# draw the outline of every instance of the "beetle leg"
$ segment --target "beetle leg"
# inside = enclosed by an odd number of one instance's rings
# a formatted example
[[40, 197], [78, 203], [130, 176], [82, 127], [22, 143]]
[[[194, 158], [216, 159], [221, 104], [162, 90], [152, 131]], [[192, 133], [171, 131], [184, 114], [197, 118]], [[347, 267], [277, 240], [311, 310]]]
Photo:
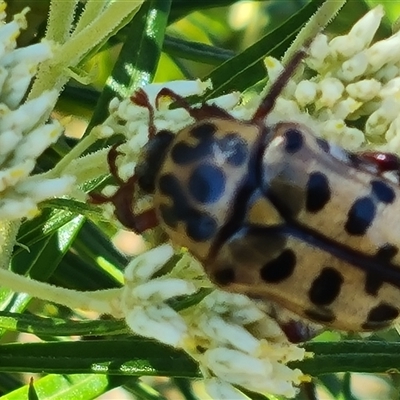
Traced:
[[90, 203], [98, 205], [108, 203], [112, 203], [114, 207], [114, 215], [123, 226], [139, 234], [158, 225], [157, 217], [154, 207], [139, 214], [134, 213], [132, 206], [134, 198], [134, 191], [136, 187], [136, 176], [133, 176], [121, 185], [113, 195], [108, 196], [98, 193], [90, 193]]
[[109, 167], [109, 169], [110, 173], [119, 185], [123, 185], [125, 183], [124, 182], [121, 178], [118, 172], [118, 169], [116, 163], [117, 157], [124, 154], [117, 150], [117, 149], [120, 145], [121, 144], [116, 144], [112, 146], [107, 155], [107, 160]]
[[368, 151], [364, 152], [358, 153], [355, 156], [357, 159], [371, 163], [376, 167], [379, 173], [392, 172], [400, 172], [400, 158], [396, 155], [392, 153]]
[[308, 39], [304, 44], [302, 48], [293, 54], [292, 58], [288, 62], [284, 69], [278, 77], [272, 84], [269, 90], [261, 102], [251, 120], [251, 122], [256, 123], [264, 120], [272, 110], [274, 107], [277, 99], [280, 95], [286, 86], [288, 82], [293, 75], [303, 59], [306, 57], [308, 49], [312, 43], [312, 39]]
[[114, 207], [114, 215], [123, 226], [139, 234], [158, 225], [156, 214], [154, 209], [147, 210], [139, 214], [135, 214], [132, 208], [137, 179], [135, 175], [131, 176], [127, 181], [123, 181], [118, 172], [116, 161], [117, 157], [122, 154], [122, 153], [117, 150], [119, 143], [111, 148], [107, 156], [110, 172], [118, 184], [118, 189], [113, 195], [107, 196], [100, 193], [89, 193], [91, 203], [98, 205], [108, 203], [112, 203]]
[[141, 88], [140, 87], [131, 97], [131, 101], [135, 104], [139, 106], [141, 106], [148, 109], [149, 114], [148, 131], [148, 138], [149, 140], [153, 138], [156, 134], [157, 131], [154, 122], [154, 108], [150, 103], [148, 96], [145, 91]]
[[162, 97], [168, 97], [172, 99], [175, 105], [186, 110], [192, 118], [193, 118], [197, 121], [206, 120], [211, 118], [234, 119], [231, 115], [223, 109], [214, 104], [202, 103], [199, 108], [194, 107], [183, 97], [168, 88], [162, 88], [158, 94], [156, 98], [156, 102], [157, 106]]

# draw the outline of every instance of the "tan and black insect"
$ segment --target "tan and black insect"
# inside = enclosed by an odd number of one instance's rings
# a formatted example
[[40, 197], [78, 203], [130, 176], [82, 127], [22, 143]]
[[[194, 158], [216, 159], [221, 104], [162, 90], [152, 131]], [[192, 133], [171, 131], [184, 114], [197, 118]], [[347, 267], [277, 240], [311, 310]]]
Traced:
[[[197, 108], [190, 106], [184, 99], [167, 89], [162, 90], [158, 96], [169, 96], [190, 113], [196, 122], [174, 135], [168, 131], [156, 132], [153, 119], [154, 111], [144, 91], [140, 90], [131, 97], [133, 102], [149, 109], [149, 142], [133, 177], [126, 182], [120, 182], [115, 164], [118, 153], [115, 147], [109, 153], [110, 170], [121, 186], [113, 197], [92, 194], [93, 201], [99, 203], [110, 201], [115, 204], [117, 218], [129, 228], [139, 233], [160, 223], [174, 245], [187, 247], [200, 262], [211, 279], [223, 289], [246, 294], [253, 298], [271, 300], [305, 318], [334, 328], [351, 331], [368, 331], [387, 327], [399, 317], [400, 303], [400, 184], [385, 177], [387, 172], [397, 175], [400, 163], [394, 155], [352, 154], [317, 137], [304, 125], [284, 121], [267, 127], [264, 121], [274, 106], [277, 97], [304, 56], [304, 51], [300, 51], [293, 58], [262, 101], [250, 121], [239, 121], [217, 106], [204, 104]], [[141, 215], [132, 214], [132, 202], [135, 185], [154, 195], [154, 208]]]

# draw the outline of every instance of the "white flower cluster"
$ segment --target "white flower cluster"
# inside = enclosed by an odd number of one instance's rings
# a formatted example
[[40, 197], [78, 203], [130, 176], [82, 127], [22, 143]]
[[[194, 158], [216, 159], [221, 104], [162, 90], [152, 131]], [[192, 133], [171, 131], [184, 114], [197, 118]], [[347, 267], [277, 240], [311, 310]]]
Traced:
[[0, 6], [0, 153], [0, 220], [9, 220], [33, 217], [37, 212], [37, 204], [47, 198], [63, 195], [70, 190], [74, 180], [70, 177], [64, 177], [53, 179], [45, 179], [38, 176], [30, 176], [36, 164], [37, 159], [47, 147], [54, 143], [62, 133], [62, 127], [56, 122], [44, 124], [43, 120], [54, 107], [57, 97], [57, 93], [53, 92], [44, 93], [38, 98], [20, 104], [36, 72], [39, 63], [51, 57], [52, 53], [49, 44], [43, 43], [33, 45], [23, 48], [16, 49], [16, 39], [19, 35], [20, 31], [26, 27], [25, 11], [15, 16], [13, 22], [5, 23], [5, 3], [1, 1]]
[[[193, 294], [197, 289], [193, 283], [168, 275], [151, 279], [154, 274], [160, 270], [174, 252], [169, 245], [162, 245], [134, 259], [127, 268], [125, 273], [126, 283], [122, 296], [121, 309], [130, 328], [137, 334], [154, 338], [161, 342], [184, 350], [199, 362], [200, 368], [206, 380], [206, 390], [216, 399], [247, 398], [231, 385], [238, 385], [260, 393], [270, 393], [292, 397], [296, 394], [295, 385], [299, 384], [303, 375], [300, 370], [292, 370], [285, 364], [290, 361], [304, 359], [305, 350], [290, 344], [276, 322], [264, 313], [250, 300], [245, 296], [216, 291], [209, 295], [194, 308], [190, 308], [178, 313], [169, 306], [166, 301], [177, 296]], [[186, 263], [191, 263], [191, 259], [186, 259]]]
[[[185, 348], [194, 358], [198, 360], [203, 371], [210, 371], [208, 375], [217, 377], [225, 388], [227, 383], [240, 386], [252, 391], [292, 397], [297, 393], [294, 385], [300, 384], [303, 374], [299, 369], [292, 370], [285, 364], [290, 361], [301, 360], [306, 356], [304, 349], [289, 343], [286, 337], [276, 322], [259, 309], [249, 298], [243, 295], [227, 293], [222, 291], [214, 291], [201, 302], [190, 316], [189, 321], [189, 332], [193, 339], [192, 352]], [[216, 381], [213, 380], [213, 389]], [[199, 351], [202, 347], [204, 352]]]
[[167, 277], [151, 279], [153, 275], [161, 269], [165, 263], [173, 254], [173, 248], [167, 244], [153, 249], [133, 259], [125, 271], [125, 285], [121, 304], [121, 308], [128, 325], [134, 332], [147, 337], [151, 337], [169, 345], [180, 348], [188, 338], [188, 332], [186, 324], [183, 318], [164, 302], [169, 299], [177, 296], [193, 294], [196, 290], [195, 286], [186, 280]]
[[[274, 110], [274, 118], [294, 119], [307, 112], [313, 120], [315, 133], [350, 150], [356, 150], [363, 146], [374, 146], [386, 143], [381, 149], [396, 153], [400, 152], [400, 71], [400, 31], [390, 37], [371, 44], [384, 14], [383, 6], [377, 6], [360, 19], [352, 28], [348, 34], [328, 39], [327, 35], [321, 34], [312, 43], [306, 63], [315, 75], [304, 80], [304, 75], [292, 79]], [[266, 64], [270, 75], [275, 76], [282, 70], [282, 64], [270, 58]], [[355, 124], [358, 119], [367, 121]]]

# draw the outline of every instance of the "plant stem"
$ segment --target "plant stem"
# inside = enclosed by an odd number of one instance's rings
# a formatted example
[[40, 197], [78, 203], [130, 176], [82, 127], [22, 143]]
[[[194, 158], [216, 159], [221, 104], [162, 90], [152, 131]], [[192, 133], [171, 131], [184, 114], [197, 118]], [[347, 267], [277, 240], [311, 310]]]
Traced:
[[120, 316], [119, 307], [119, 299], [121, 295], [122, 288], [103, 290], [88, 292], [83, 292], [59, 287], [42, 282], [37, 281], [5, 269], [0, 269], [0, 280], [4, 286], [13, 291], [18, 292], [26, 293], [31, 296], [46, 301], [57, 303], [73, 309], [79, 309], [91, 311], [95, 311], [101, 314], [111, 314], [115, 316]]

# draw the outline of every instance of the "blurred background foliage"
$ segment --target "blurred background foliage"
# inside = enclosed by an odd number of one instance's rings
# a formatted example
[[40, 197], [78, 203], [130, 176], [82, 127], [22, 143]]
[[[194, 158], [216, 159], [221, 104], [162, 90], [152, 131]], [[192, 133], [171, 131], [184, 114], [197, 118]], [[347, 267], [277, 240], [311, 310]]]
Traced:
[[[130, 337], [123, 323], [102, 318], [31, 299], [27, 296], [13, 293], [3, 288], [0, 292], [0, 390], [0, 399], [132, 399], [193, 399], [207, 398], [200, 385], [193, 379], [199, 375], [196, 367], [186, 356], [146, 340]], [[172, 0], [162, 47], [149, 54], [145, 52], [131, 62], [148, 64], [150, 71], [145, 80], [142, 76], [130, 76], [132, 87], [148, 81], [163, 82], [179, 79], [214, 78], [221, 92], [246, 89], [265, 77], [261, 59], [268, 54], [280, 57], [287, 48], [298, 29], [323, 1], [287, 0], [236, 1], [232, 0]], [[83, 218], [77, 210], [63, 210], [59, 204], [53, 210], [50, 204], [37, 219], [22, 224], [18, 241], [31, 249], [28, 253], [16, 247], [11, 267], [14, 271], [62, 286], [82, 290], [94, 290], [121, 286], [124, 267], [130, 255], [142, 250], [146, 244], [132, 234], [118, 232], [115, 227], [105, 223], [95, 224]], [[38, 170], [46, 170], [55, 164], [84, 133], [87, 127], [101, 120], [108, 100], [116, 94], [104, 88], [121, 57], [121, 48], [130, 41], [134, 47], [139, 42], [144, 24], [135, 19], [86, 57], [86, 61], [70, 74], [76, 77], [67, 84], [58, 104], [56, 118], [68, 117], [66, 132], [68, 138], [60, 141], [42, 157]], [[394, 369], [391, 374], [351, 374], [346, 372], [346, 365], [352, 365], [355, 371], [383, 371], [385, 363], [393, 352], [393, 346], [385, 347], [387, 342], [398, 342], [398, 335], [394, 331], [364, 339], [382, 345], [360, 361], [357, 346], [353, 352], [337, 347], [333, 355], [313, 361], [310, 371], [324, 372], [336, 370], [341, 374], [325, 374], [303, 388], [297, 399], [399, 399], [399, 376]], [[350, 0], [327, 30], [333, 33], [345, 33], [356, 20], [372, 6], [382, 3], [386, 10], [386, 19], [379, 33], [382, 37], [390, 34], [392, 25], [400, 14], [400, 2]], [[49, 1], [23, 1], [9, 0], [7, 10], [9, 18], [26, 7], [30, 8], [28, 29], [19, 37], [19, 44], [23, 46], [40, 41], [45, 32]], [[340, 343], [343, 337], [336, 333], [326, 332], [315, 339], [315, 351], [318, 352], [318, 343]], [[229, 60], [238, 60], [228, 71], [218, 68]], [[125, 375], [118, 374], [117, 366], [124, 364], [129, 372]], [[249, 56], [236, 58], [241, 52], [250, 50]], [[247, 393], [253, 399], [268, 399], [262, 396]], [[363, 342], [358, 336], [344, 338]], [[272, 34], [276, 28], [281, 29], [278, 36]], [[136, 362], [130, 361], [130, 348]], [[156, 7], [158, 2], [152, 1], [149, 7]], [[111, 372], [117, 375], [106, 375], [98, 372]], [[137, 354], [138, 345], [144, 352]], [[232, 80], [230, 73], [238, 75]], [[28, 383], [33, 376], [33, 386]], [[157, 375], [168, 378], [148, 377]], [[159, 0], [161, 4], [170, 0]]]

